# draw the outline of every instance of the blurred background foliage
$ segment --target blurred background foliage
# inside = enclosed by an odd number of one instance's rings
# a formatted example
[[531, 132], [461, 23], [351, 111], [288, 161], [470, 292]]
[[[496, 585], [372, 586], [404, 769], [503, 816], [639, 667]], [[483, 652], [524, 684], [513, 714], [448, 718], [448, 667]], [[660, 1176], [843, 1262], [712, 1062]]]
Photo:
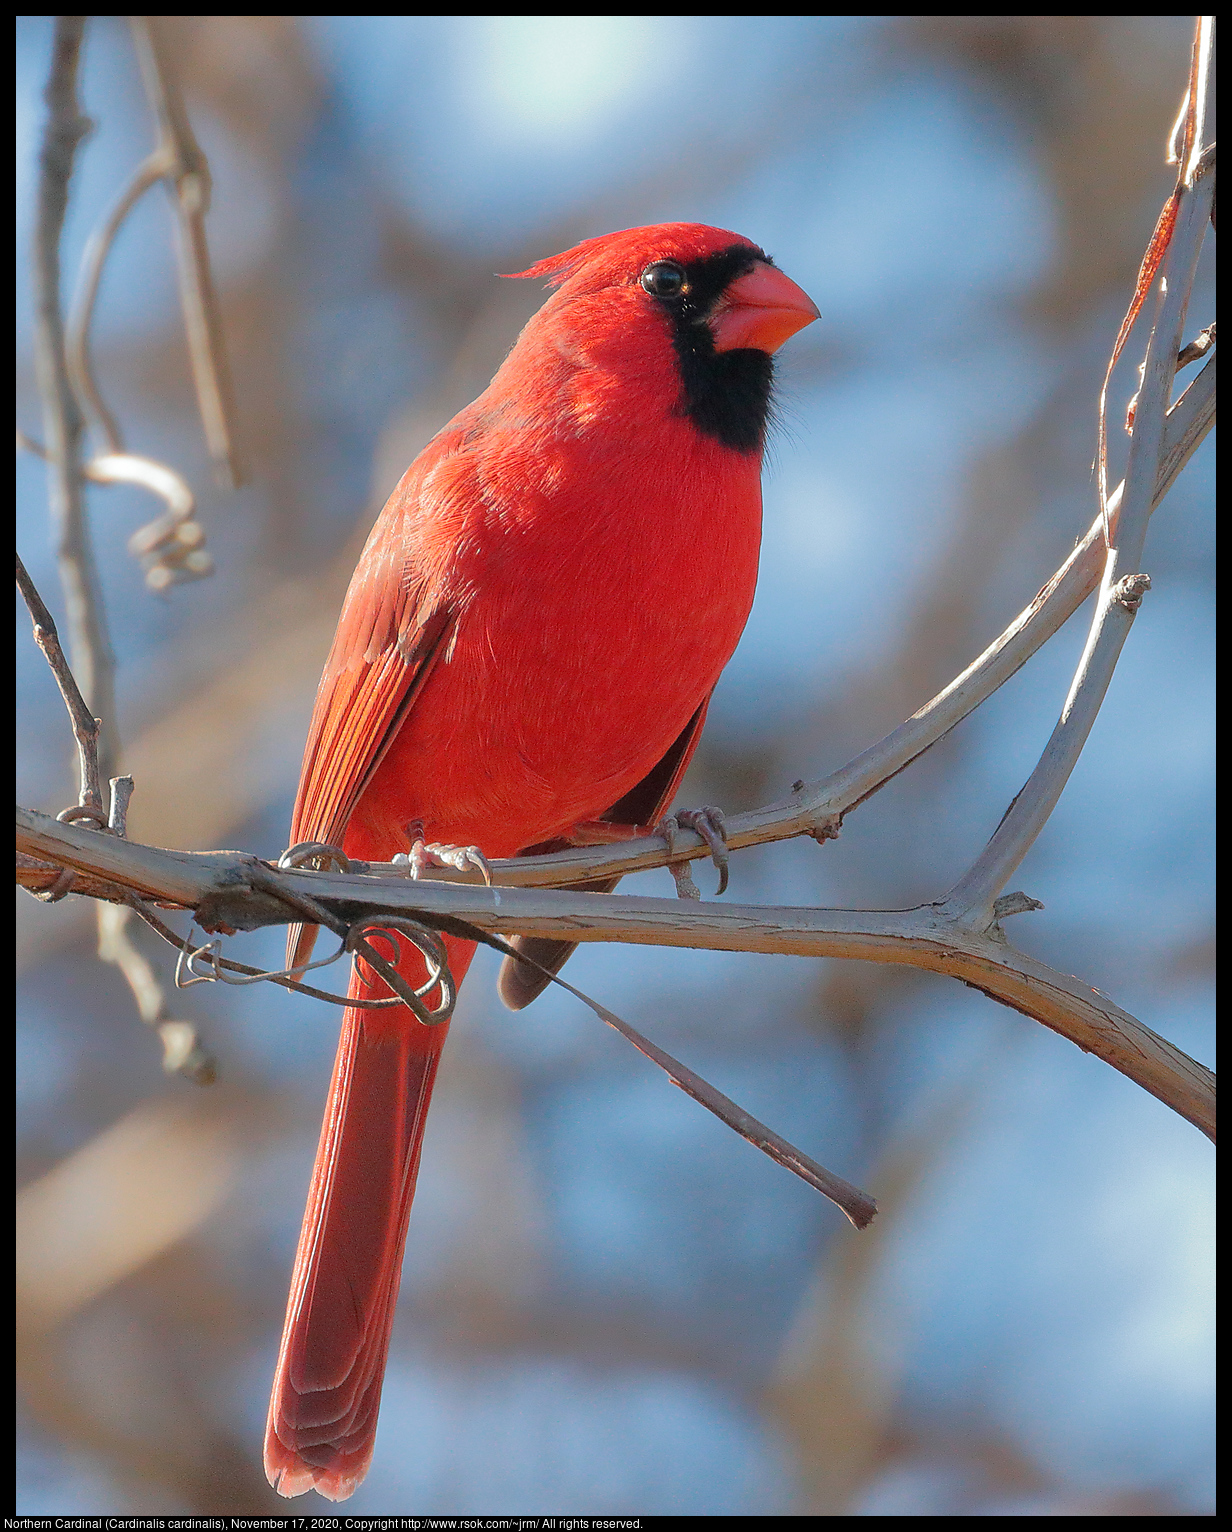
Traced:
[[[152, 510], [137, 489], [90, 489], [90, 509], [113, 631], [134, 837], [170, 846], [282, 849], [314, 686], [353, 560], [380, 503], [421, 444], [484, 386], [542, 292], [494, 277], [613, 227], [689, 218], [740, 230], [768, 248], [824, 314], [782, 353], [781, 422], [769, 457], [762, 584], [681, 800], [743, 810], [840, 764], [930, 697], [1026, 603], [1091, 521], [1097, 388], [1146, 238], [1171, 181], [1162, 149], [1183, 88], [1192, 23], [1183, 17], [705, 18], [673, 17], [169, 17], [173, 57], [216, 182], [210, 226], [252, 480], [236, 495], [211, 488], [178, 318], [169, 214], [160, 193], [146, 197], [120, 237], [101, 292], [98, 368], [132, 447], [177, 465], [198, 489], [217, 576], [155, 598], [123, 543]], [[1198, 1515], [1213, 1509], [1211, 1150], [1197, 1132], [1127, 1081], [1035, 1024], [947, 981], [877, 965], [591, 946], [569, 974], [827, 1164], [876, 1192], [884, 1212], [867, 1236], [711, 1119], [563, 993], [505, 1014], [482, 953], [463, 995], [430, 1120], [374, 1467], [348, 1511]], [[278, 1508], [259, 1465], [262, 1421], [338, 1016], [273, 988], [194, 990], [182, 1000], [221, 1062], [212, 1091], [167, 1078], [119, 975], [97, 963], [86, 902], [40, 907], [18, 894], [19, 1511], [259, 1513]], [[1154, 583], [1083, 761], [1019, 880], [1047, 909], [1014, 921], [1013, 940], [1095, 984], [1206, 1064], [1213, 1063], [1213, 440], [1198, 454], [1154, 520], [1146, 564]], [[787, 843], [734, 859], [735, 899], [897, 908], [941, 895], [983, 844], [1047, 738], [1081, 642], [1080, 617], [978, 714], [851, 817], [837, 843]], [[96, 124], [73, 182], [65, 270], [153, 138], [130, 41], [119, 18], [95, 18], [87, 29], [82, 98]], [[39, 435], [31, 362], [28, 254], [51, 20], [17, 25], [18, 423]], [[64, 710], [18, 611], [18, 800], [54, 812], [74, 797]], [[60, 608], [39, 462], [18, 460], [18, 546], [54, 611]], [[237, 940], [235, 956], [280, 967], [280, 933]], [[1214, 316], [1210, 251], [1194, 298], [1193, 328]], [[1112, 405], [1114, 421], [1134, 383], [1129, 359]], [[626, 888], [669, 895], [663, 872]]]

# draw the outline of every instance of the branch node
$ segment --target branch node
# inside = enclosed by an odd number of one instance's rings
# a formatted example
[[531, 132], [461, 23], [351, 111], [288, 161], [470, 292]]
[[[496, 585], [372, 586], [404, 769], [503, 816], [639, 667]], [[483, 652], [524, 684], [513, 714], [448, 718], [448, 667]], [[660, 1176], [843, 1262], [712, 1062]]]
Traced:
[[842, 825], [842, 814], [829, 814], [820, 819], [810, 827], [806, 833], [819, 844], [823, 844], [828, 840], [839, 838]]
[[1117, 582], [1111, 593], [1111, 600], [1131, 613], [1136, 613], [1146, 592], [1151, 588], [1151, 580], [1148, 574], [1136, 573], [1125, 576]]
[[130, 801], [135, 788], [134, 778], [128, 774], [111, 778], [109, 782], [111, 793], [107, 827], [113, 834], [122, 839], [127, 839], [127, 814]]
[[1200, 331], [1193, 341], [1184, 346], [1178, 354], [1176, 366], [1178, 372], [1207, 354], [1216, 342], [1216, 323], [1213, 322]]
[[1021, 891], [1015, 891], [995, 899], [993, 907], [994, 923], [1013, 915], [1041, 910], [1045, 908], [1044, 904]]

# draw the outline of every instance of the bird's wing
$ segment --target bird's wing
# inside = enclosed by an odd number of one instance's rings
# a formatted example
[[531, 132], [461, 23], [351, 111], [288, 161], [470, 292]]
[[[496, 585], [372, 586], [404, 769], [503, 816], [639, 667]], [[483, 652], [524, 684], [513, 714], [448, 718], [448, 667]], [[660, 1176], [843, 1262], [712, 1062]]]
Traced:
[[405, 568], [388, 536], [369, 546], [351, 584], [316, 697], [292, 821], [291, 842], [316, 841], [338, 843], [363, 789], [380, 763], [447, 641], [454, 622], [451, 612]]
[[700, 739], [712, 693], [706, 697], [668, 751], [637, 785], [600, 816], [600, 820], [615, 824], [654, 826], [663, 818], [677, 793]]
[[[653, 826], [664, 816], [679, 788], [702, 733], [711, 694], [706, 697], [668, 751], [642, 780], [599, 818], [611, 824]], [[549, 976], [558, 972], [578, 944], [567, 941], [516, 935], [509, 940], [514, 949], [535, 961], [547, 974], [507, 956], [503, 961], [498, 978], [498, 991], [505, 1004], [516, 1011], [530, 1004], [551, 983]], [[614, 890], [620, 878], [605, 878], [575, 885], [579, 890], [605, 893]], [[547, 844], [529, 849], [537, 852], [556, 848]]]
[[[448, 649], [457, 617], [415, 554], [415, 541], [407, 526], [415, 515], [423, 472], [442, 454], [429, 448], [392, 496], [375, 527], [351, 581], [315, 701], [292, 820], [291, 843], [318, 842], [339, 845], [359, 798], [388, 750], [438, 660]], [[315, 927], [291, 927], [288, 939], [288, 966], [295, 969], [310, 957]]]

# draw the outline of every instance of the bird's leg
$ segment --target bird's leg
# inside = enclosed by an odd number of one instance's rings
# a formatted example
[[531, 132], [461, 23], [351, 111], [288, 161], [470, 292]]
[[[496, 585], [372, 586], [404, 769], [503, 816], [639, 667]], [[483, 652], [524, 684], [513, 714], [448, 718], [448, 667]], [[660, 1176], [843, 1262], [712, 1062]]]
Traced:
[[[653, 832], [667, 840], [670, 851], [675, 849], [675, 840], [682, 828], [694, 830], [710, 847], [711, 857], [719, 873], [719, 882], [716, 897], [722, 895], [728, 886], [729, 868], [729, 855], [727, 851], [723, 811], [716, 807], [708, 806], [693, 810], [679, 810], [660, 821]], [[678, 895], [685, 898], [700, 898], [687, 861], [668, 864], [677, 882]]]
[[409, 866], [412, 879], [418, 880], [425, 871], [435, 868], [453, 868], [462, 872], [475, 867], [481, 874], [489, 888], [492, 882], [490, 865], [478, 847], [425, 842], [423, 822], [417, 820], [409, 823], [407, 829], [411, 844], [409, 853], [396, 853], [391, 861]]
[[[700, 891], [692, 875], [691, 864], [688, 860], [671, 861], [667, 864], [676, 884], [677, 896], [682, 899], [700, 900], [701, 896]], [[669, 848], [674, 849], [675, 837], [679, 827], [664, 830], [664, 837], [668, 840]]]

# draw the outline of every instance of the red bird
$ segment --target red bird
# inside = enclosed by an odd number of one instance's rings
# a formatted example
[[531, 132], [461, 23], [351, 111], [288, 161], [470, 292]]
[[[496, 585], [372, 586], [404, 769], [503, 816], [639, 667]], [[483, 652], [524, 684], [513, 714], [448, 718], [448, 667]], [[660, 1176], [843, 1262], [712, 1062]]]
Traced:
[[[760, 475], [776, 348], [818, 315], [813, 302], [752, 242], [727, 230], [669, 223], [593, 238], [520, 274], [550, 280], [558, 289], [529, 322], [486, 391], [437, 435], [403, 476], [377, 521], [352, 580], [316, 698], [290, 839], [341, 844], [350, 857], [381, 862], [429, 843], [479, 847], [492, 858], [603, 833], [601, 825], [653, 825], [666, 813], [696, 746], [712, 691], [744, 628], [754, 595], [760, 545]], [[287, 1497], [315, 1488], [332, 1501], [349, 1497], [368, 1470], [426, 1114], [447, 1025], [429, 1028], [399, 1009], [346, 1011], [294, 1271], [268, 1421], [264, 1463], [271, 1483]], [[534, 998], [547, 979], [506, 958], [500, 993], [514, 1009]], [[519, 939], [519, 945], [554, 970], [572, 950], [568, 943]], [[446, 938], [452, 974], [460, 981], [475, 951], [472, 943]], [[314, 932], [292, 933], [288, 963], [306, 963]], [[385, 997], [385, 986], [355, 973], [350, 997]], [[428, 971], [409, 948], [399, 970], [418, 985]]]

